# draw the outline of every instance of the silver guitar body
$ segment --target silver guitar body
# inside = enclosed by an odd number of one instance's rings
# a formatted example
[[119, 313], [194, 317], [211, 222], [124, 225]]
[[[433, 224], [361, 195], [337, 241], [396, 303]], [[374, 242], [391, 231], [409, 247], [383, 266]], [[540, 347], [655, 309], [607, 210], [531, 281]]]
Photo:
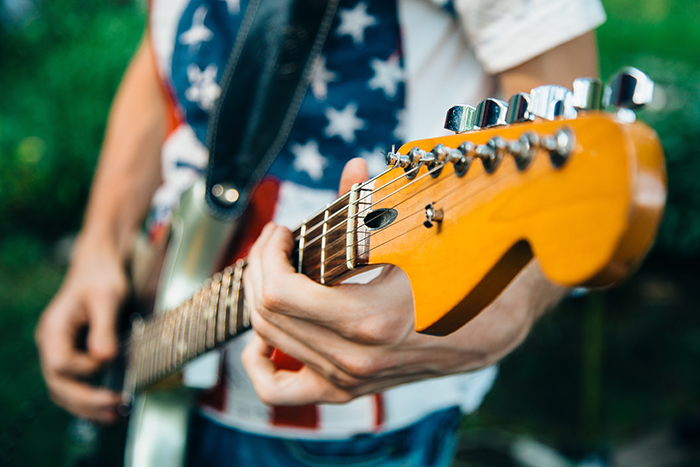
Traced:
[[[186, 366], [183, 375], [184, 384], [173, 387], [151, 389], [136, 396], [133, 400], [127, 434], [125, 457], [125, 467], [180, 467], [185, 465], [187, 431], [193, 403], [199, 390], [212, 387], [217, 383], [219, 371], [220, 353], [216, 351], [206, 354]], [[159, 281], [154, 312], [159, 313], [177, 306], [190, 297], [212, 273], [234, 233], [237, 222], [218, 220], [208, 213], [204, 194], [205, 184], [201, 178], [183, 196], [177, 213], [173, 218], [171, 236]]]

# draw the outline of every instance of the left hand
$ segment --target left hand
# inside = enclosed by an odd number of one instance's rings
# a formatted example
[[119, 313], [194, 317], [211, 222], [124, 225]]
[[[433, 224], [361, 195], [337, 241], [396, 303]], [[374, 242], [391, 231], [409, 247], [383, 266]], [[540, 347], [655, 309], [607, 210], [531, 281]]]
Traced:
[[[294, 270], [289, 261], [293, 243], [291, 234], [286, 228], [268, 224], [249, 253], [244, 280], [246, 301], [251, 310], [251, 322], [257, 334], [243, 352], [242, 361], [261, 400], [270, 405], [300, 405], [319, 402], [342, 403], [357, 397], [411, 381], [481, 368], [503, 357], [523, 340], [538, 314], [561, 297], [561, 292], [543, 278], [536, 264], [529, 265], [494, 302], [468, 324], [449, 336], [437, 337], [419, 334], [413, 330], [413, 300], [409, 281], [400, 269], [388, 265], [376, 279], [367, 284], [342, 284], [331, 287], [321, 285]], [[300, 361], [305, 365], [300, 371], [277, 370], [269, 358], [273, 346]], [[354, 159], [346, 167], [341, 184], [341, 193], [353, 184], [366, 178], [366, 165]]]

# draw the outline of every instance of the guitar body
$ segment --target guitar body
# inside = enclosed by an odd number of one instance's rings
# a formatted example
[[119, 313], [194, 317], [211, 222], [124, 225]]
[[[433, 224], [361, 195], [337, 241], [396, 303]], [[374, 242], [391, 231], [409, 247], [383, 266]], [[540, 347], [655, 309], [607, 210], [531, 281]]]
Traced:
[[[184, 466], [187, 430], [193, 404], [200, 389], [212, 387], [217, 383], [220, 356], [216, 352], [207, 354], [192, 362], [184, 372], [184, 378], [179, 374], [136, 396], [131, 406], [125, 453], [125, 467]], [[211, 216], [205, 209], [204, 180], [199, 180], [183, 197], [177, 213], [173, 218], [171, 234], [155, 298], [155, 313], [161, 313], [178, 305], [192, 295], [220, 264], [236, 226], [234, 222], [221, 221]]]

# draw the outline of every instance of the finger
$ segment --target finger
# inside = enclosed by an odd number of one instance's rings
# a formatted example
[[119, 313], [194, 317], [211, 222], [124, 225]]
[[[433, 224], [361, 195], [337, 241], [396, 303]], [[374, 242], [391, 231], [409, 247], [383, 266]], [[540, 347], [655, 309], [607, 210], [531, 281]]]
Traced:
[[98, 294], [89, 298], [89, 308], [90, 320], [88, 332], [87, 345], [89, 353], [99, 361], [102, 362], [110, 361], [116, 357], [118, 350], [117, 321], [118, 317], [120, 302], [118, 298]]
[[367, 180], [369, 177], [368, 167], [366, 161], [361, 158], [353, 158], [345, 166], [342, 172], [339, 187], [339, 192], [341, 195], [347, 193], [355, 183], [360, 183]]
[[97, 388], [81, 382], [59, 375], [53, 375], [47, 380], [52, 398], [55, 402], [75, 415], [104, 423], [112, 423], [117, 420], [117, 408], [121, 401], [119, 395], [109, 390]]
[[53, 304], [42, 317], [36, 332], [36, 338], [41, 357], [42, 365], [46, 370], [73, 376], [87, 376], [92, 374], [100, 368], [101, 362], [85, 352], [78, 350], [76, 343], [78, 338], [78, 332], [88, 324], [85, 312], [79, 309], [66, 315], [64, 308], [72, 304], [59, 300]]
[[241, 357], [243, 364], [250, 377], [257, 394], [264, 403], [271, 405], [303, 405], [316, 402], [337, 403], [352, 401], [353, 395], [347, 391], [342, 390], [331, 384], [308, 366], [304, 366], [301, 370], [294, 372], [283, 370], [276, 370], [274, 364], [269, 360], [270, 348], [259, 336], [255, 336], [244, 350]]
[[243, 272], [243, 290], [247, 304], [251, 309], [255, 309], [258, 298], [262, 293], [263, 281], [262, 268], [261, 264], [262, 260], [262, 251], [267, 243], [270, 236], [276, 227], [274, 223], [268, 223], [263, 229], [260, 235], [249, 252], [246, 266]]

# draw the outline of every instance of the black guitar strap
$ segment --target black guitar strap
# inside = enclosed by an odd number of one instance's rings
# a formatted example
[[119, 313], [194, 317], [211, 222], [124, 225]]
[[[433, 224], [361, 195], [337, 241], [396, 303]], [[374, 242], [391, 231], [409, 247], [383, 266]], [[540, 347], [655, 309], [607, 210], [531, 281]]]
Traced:
[[265, 173], [285, 143], [306, 92], [337, 7], [339, 0], [250, 0], [224, 74], [221, 97], [209, 123], [209, 160], [206, 188], [206, 199], [215, 216], [224, 219], [239, 218], [248, 204], [252, 190]]

